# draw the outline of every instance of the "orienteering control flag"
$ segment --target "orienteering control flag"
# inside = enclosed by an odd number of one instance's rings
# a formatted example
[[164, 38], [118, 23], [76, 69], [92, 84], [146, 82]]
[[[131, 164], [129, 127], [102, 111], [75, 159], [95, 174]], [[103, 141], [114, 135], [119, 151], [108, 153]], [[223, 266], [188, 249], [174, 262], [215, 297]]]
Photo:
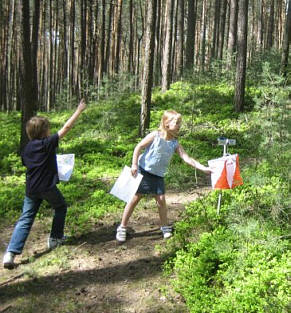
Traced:
[[239, 185], [243, 185], [243, 181], [240, 175], [239, 162], [239, 157], [237, 153], [232, 155], [228, 155], [217, 159], [209, 160], [208, 163], [209, 167], [213, 168], [214, 171], [211, 175], [211, 181], [213, 189], [231, 189]]

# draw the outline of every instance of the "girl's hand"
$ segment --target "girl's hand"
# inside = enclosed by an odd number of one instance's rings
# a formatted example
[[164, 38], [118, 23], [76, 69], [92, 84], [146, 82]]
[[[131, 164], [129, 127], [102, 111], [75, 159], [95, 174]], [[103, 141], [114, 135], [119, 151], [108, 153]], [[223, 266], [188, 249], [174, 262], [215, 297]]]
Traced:
[[203, 172], [209, 174], [214, 173], [214, 168], [210, 167], [205, 167], [203, 170]]
[[136, 165], [132, 165], [131, 170], [131, 172], [132, 176], [136, 177], [138, 172], [138, 169]]

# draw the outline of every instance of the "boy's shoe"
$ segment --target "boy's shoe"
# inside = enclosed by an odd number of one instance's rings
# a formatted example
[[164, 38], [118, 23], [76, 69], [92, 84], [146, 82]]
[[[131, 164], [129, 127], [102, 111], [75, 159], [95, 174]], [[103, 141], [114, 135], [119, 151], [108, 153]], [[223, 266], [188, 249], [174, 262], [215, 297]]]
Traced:
[[64, 237], [60, 239], [56, 238], [49, 237], [48, 240], [47, 244], [49, 249], [51, 249], [51, 250], [63, 244], [67, 237], [66, 236], [62, 236]]
[[4, 255], [3, 260], [3, 264], [4, 268], [11, 269], [13, 269], [15, 266], [14, 260], [15, 256], [15, 254], [11, 252], [6, 252]]
[[125, 242], [126, 240], [126, 227], [124, 227], [120, 225], [119, 225], [116, 232], [116, 240], [121, 243]]
[[163, 234], [163, 238], [166, 239], [170, 238], [172, 235], [172, 227], [170, 226], [163, 226], [160, 228]]

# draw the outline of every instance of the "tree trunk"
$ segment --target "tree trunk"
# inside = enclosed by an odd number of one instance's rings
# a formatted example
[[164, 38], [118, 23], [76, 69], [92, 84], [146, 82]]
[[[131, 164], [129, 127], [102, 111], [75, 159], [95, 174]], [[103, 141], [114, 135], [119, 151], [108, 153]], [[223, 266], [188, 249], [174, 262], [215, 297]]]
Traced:
[[195, 0], [188, 0], [188, 10], [187, 27], [186, 48], [185, 55], [186, 53], [185, 68], [187, 69], [191, 69], [193, 68], [194, 60], [194, 54], [195, 34], [195, 25], [196, 21], [195, 14]]
[[289, 45], [291, 41], [291, 0], [288, 0], [287, 5], [287, 12], [285, 24], [285, 28], [284, 33], [282, 50], [281, 65], [281, 72], [286, 78], [287, 74], [288, 61], [289, 51]]
[[219, 30], [220, 12], [220, 1], [222, 0], [215, 0], [215, 9], [213, 27], [213, 34], [212, 41], [211, 56], [211, 60], [215, 58], [216, 59], [218, 55], [217, 53], [218, 49], [219, 34]]
[[236, 49], [237, 35], [237, 31], [238, 11], [238, 0], [230, 0], [230, 13], [229, 30], [228, 49], [228, 68], [230, 68], [232, 63], [233, 57], [234, 54]]
[[118, 0], [118, 6], [116, 20], [116, 32], [115, 36], [116, 39], [115, 52], [114, 51], [115, 57], [114, 72], [117, 73], [119, 72], [120, 62], [120, 53], [121, 41], [122, 23], [122, 8], [123, 2], [122, 0]]
[[179, 19], [178, 44], [178, 50], [177, 48], [178, 55], [177, 66], [178, 72], [178, 76], [181, 77], [182, 77], [183, 73], [183, 69], [184, 49], [184, 5], [184, 0], [180, 0], [178, 1], [179, 7]]
[[248, 12], [248, 0], [239, 0], [239, 12], [238, 27], [237, 50], [236, 76], [235, 87], [235, 94], [234, 99], [236, 112], [242, 112], [244, 108], [245, 83], [246, 73], [246, 66], [247, 44], [247, 34]]
[[140, 134], [142, 137], [145, 136], [146, 131], [149, 127], [150, 119], [150, 111], [151, 99], [153, 80], [153, 65], [154, 61], [155, 39], [155, 32], [156, 16], [157, 0], [151, 0], [148, 4], [147, 29], [146, 40], [145, 53], [144, 72], [143, 76], [142, 97], [141, 109], [140, 124]]
[[206, 11], [207, 1], [205, 0], [203, 0], [202, 7], [202, 12], [201, 31], [200, 35], [201, 49], [201, 56], [200, 63], [202, 71], [203, 73], [205, 69], [205, 62], [206, 44], [206, 24], [207, 26], [206, 17]]
[[271, 49], [273, 45], [273, 41], [274, 25], [274, 0], [271, 0], [270, 5], [270, 11], [269, 16], [268, 27], [267, 36], [266, 49]]
[[263, 36], [264, 32], [263, 13], [263, 0], [259, 0], [258, 7], [258, 24], [257, 41], [257, 46], [259, 47], [259, 51], [262, 51], [263, 47]]
[[105, 64], [104, 73], [108, 73], [109, 69], [109, 64], [110, 50], [110, 46], [112, 34], [112, 19], [113, 9], [113, 5], [112, 0], [110, 3], [108, 17], [108, 23], [107, 38], [106, 49], [105, 60]]
[[128, 61], [128, 65], [127, 69], [129, 73], [133, 73], [133, 56], [134, 38], [134, 32], [133, 27], [134, 23], [133, 14], [133, 0], [130, 0], [129, 3], [129, 21], [130, 19], [129, 28], [129, 46]]
[[222, 60], [223, 56], [224, 41], [225, 29], [226, 20], [226, 16], [227, 0], [222, 0], [221, 14], [220, 19], [220, 29], [219, 36], [218, 53], [218, 59]]
[[[26, 124], [29, 119], [34, 115], [36, 111], [37, 99], [35, 92], [37, 90], [37, 86], [34, 85], [35, 83], [33, 70], [36, 70], [35, 65], [32, 61], [32, 47], [36, 47], [37, 43], [33, 42], [31, 45], [30, 34], [30, 10], [29, 1], [23, 1], [22, 6], [22, 30], [23, 38], [22, 36], [23, 59], [24, 74], [23, 81], [23, 101], [21, 121], [21, 134], [20, 149], [21, 151], [28, 141], [28, 138], [25, 129]], [[35, 16], [39, 16], [39, 12], [35, 11], [39, 9], [39, 5], [35, 5], [34, 18], [35, 22]], [[33, 29], [34, 41], [39, 39], [36, 34], [39, 32]], [[34, 23], [35, 28], [38, 25], [38, 23]]]
[[173, 22], [173, 14], [174, 0], [167, 0], [166, 19], [166, 35], [164, 53], [163, 57], [162, 74], [162, 91], [164, 92], [169, 89], [171, 81], [171, 70], [172, 66], [171, 61], [171, 56], [172, 50], [171, 52], [172, 44]]

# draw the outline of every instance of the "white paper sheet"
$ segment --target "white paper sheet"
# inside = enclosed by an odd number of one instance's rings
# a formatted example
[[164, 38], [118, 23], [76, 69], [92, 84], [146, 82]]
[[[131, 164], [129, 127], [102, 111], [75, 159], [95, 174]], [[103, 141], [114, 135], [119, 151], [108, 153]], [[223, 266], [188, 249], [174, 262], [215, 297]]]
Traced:
[[132, 199], [136, 192], [138, 188], [143, 177], [143, 175], [139, 173], [138, 173], [136, 177], [133, 177], [131, 173], [131, 169], [127, 166], [125, 166], [122, 171], [111, 190], [110, 193], [111, 194], [115, 196], [121, 200], [127, 203]]
[[57, 155], [57, 163], [59, 180], [64, 181], [69, 181], [70, 178], [72, 174], [74, 166], [75, 156], [74, 154], [63, 154], [61, 155]]

